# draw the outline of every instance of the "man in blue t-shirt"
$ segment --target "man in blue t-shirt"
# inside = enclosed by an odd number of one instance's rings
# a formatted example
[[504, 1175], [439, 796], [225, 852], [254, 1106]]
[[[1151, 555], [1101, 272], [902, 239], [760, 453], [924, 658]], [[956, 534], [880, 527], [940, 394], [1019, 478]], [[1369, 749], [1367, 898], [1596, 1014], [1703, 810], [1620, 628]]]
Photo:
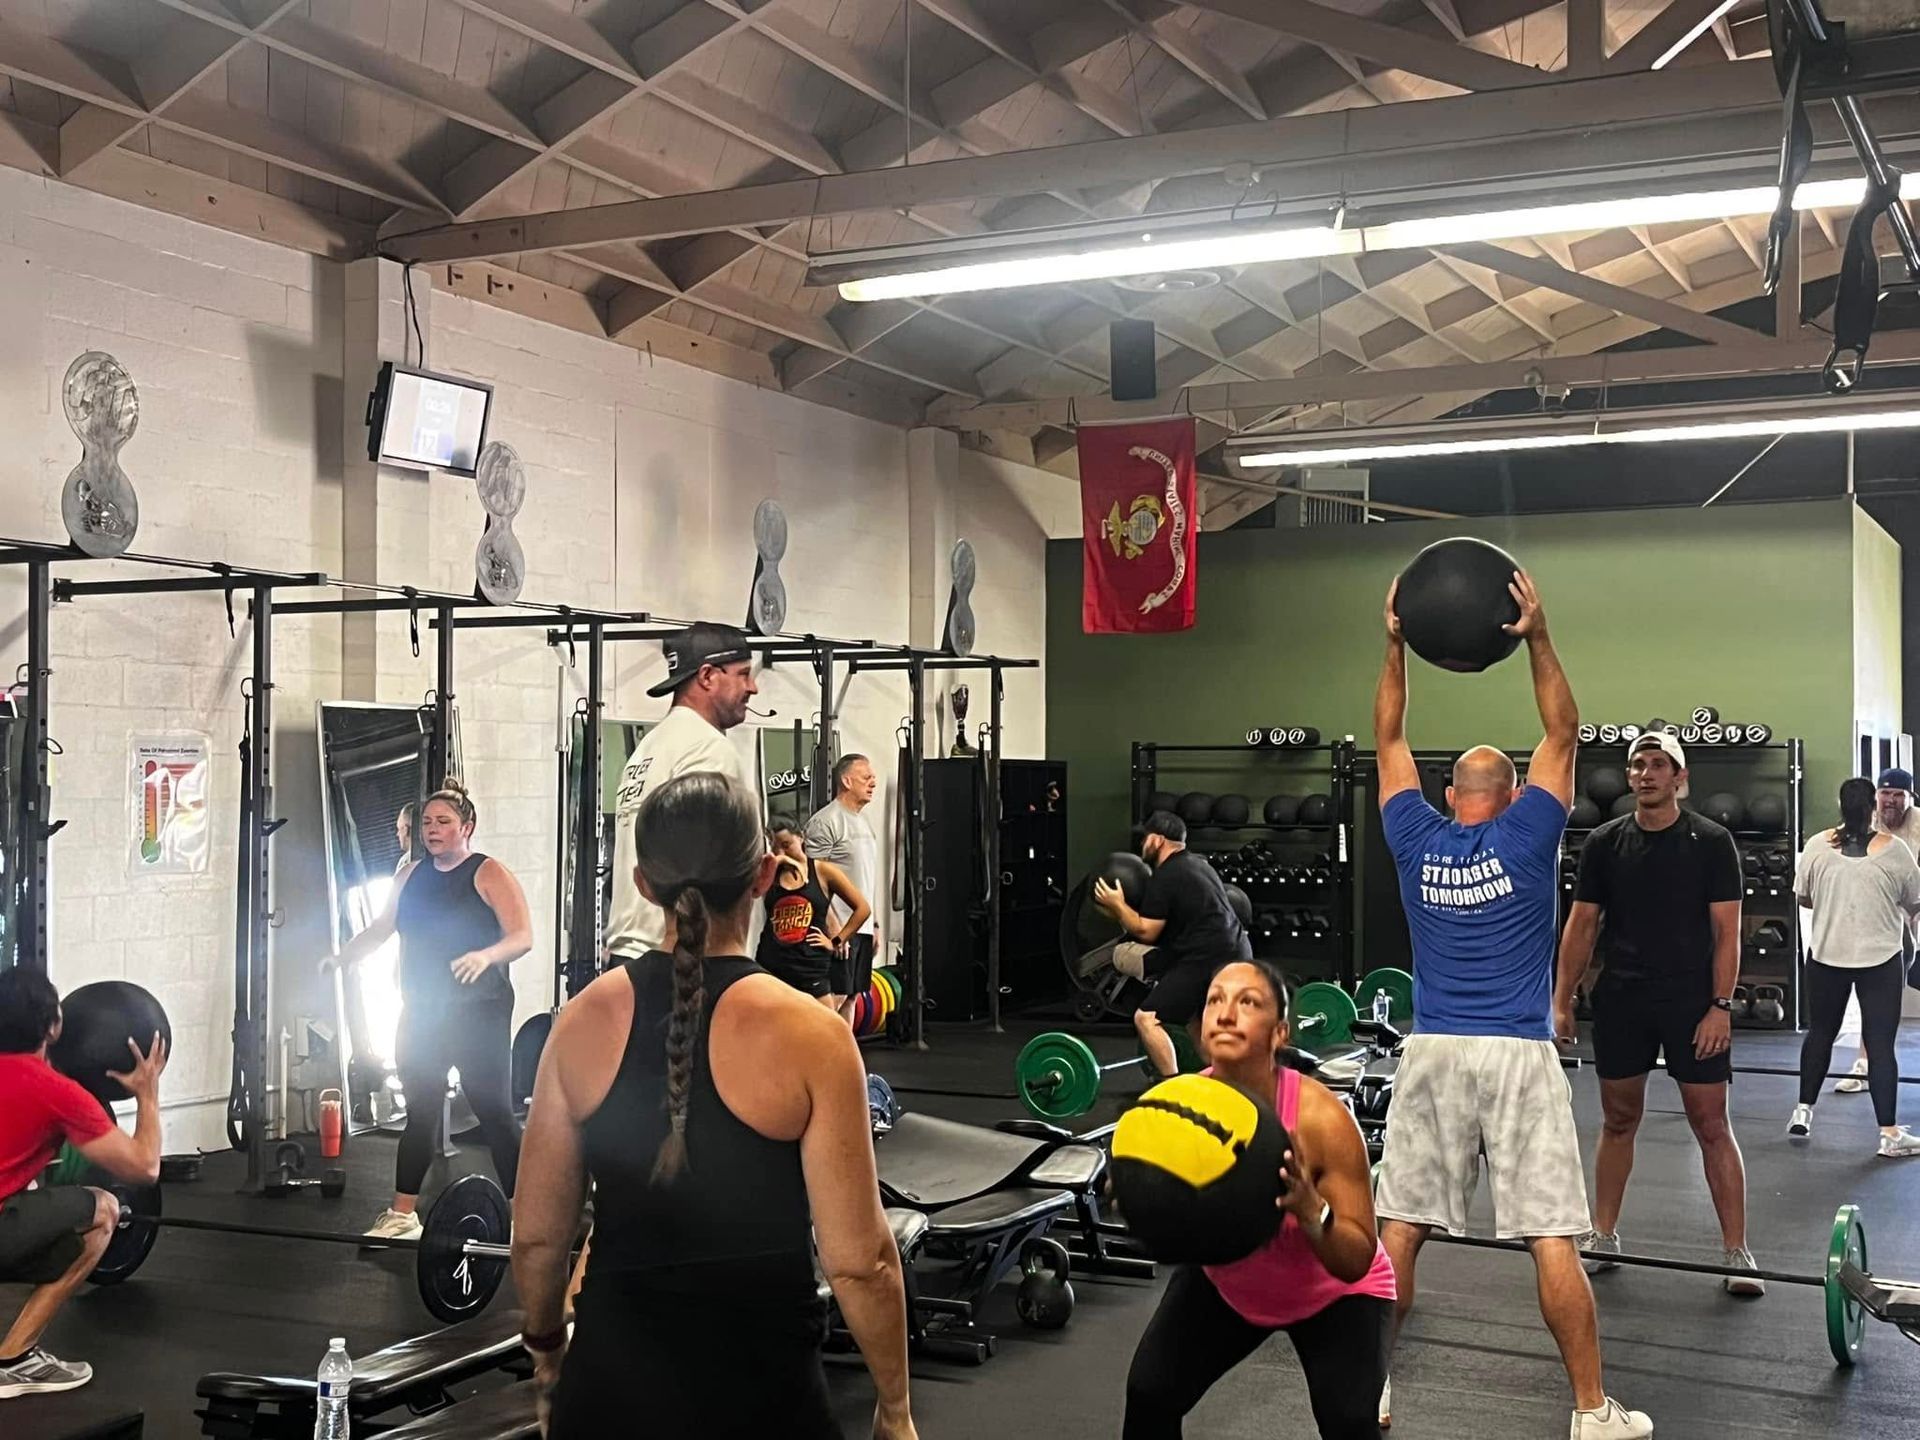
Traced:
[[1382, 1237], [1399, 1278], [1398, 1320], [1412, 1309], [1416, 1258], [1433, 1226], [1464, 1234], [1484, 1152], [1499, 1237], [1524, 1239], [1535, 1259], [1542, 1312], [1556, 1340], [1574, 1393], [1572, 1440], [1637, 1440], [1654, 1432], [1647, 1415], [1627, 1410], [1605, 1394], [1594, 1305], [1577, 1244], [1591, 1227], [1569, 1088], [1554, 1042], [1552, 987], [1556, 942], [1558, 851], [1572, 796], [1578, 736], [1578, 708], [1551, 642], [1537, 593], [1527, 574], [1516, 571], [1510, 587], [1520, 615], [1507, 631], [1525, 639], [1544, 737], [1530, 758], [1527, 785], [1519, 787], [1512, 759], [1492, 746], [1470, 748], [1456, 761], [1447, 795], [1451, 819], [1426, 802], [1405, 733], [1407, 682], [1405, 648], [1391, 590], [1386, 607], [1387, 651], [1375, 698], [1374, 722], [1384, 834], [1396, 862], [1412, 944], [1415, 990], [1414, 1027], [1396, 1076], [1376, 1201]]

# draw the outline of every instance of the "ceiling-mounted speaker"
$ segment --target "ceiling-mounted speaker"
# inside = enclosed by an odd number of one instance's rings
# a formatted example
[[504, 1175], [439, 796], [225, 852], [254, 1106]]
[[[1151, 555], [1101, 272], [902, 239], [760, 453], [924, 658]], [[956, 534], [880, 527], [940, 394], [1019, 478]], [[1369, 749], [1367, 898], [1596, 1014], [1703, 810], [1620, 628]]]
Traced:
[[1158, 392], [1156, 369], [1156, 341], [1153, 323], [1149, 320], [1125, 319], [1110, 323], [1110, 395], [1115, 401], [1136, 401], [1153, 399]]

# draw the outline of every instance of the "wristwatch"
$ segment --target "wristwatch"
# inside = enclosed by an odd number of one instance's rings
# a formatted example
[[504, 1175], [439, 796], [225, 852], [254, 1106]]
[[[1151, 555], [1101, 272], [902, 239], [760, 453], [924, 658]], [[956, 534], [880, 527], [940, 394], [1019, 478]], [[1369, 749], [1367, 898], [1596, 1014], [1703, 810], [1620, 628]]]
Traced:
[[1317, 1218], [1304, 1227], [1311, 1239], [1318, 1239], [1330, 1228], [1334, 1219], [1334, 1213], [1331, 1204], [1323, 1199], [1323, 1205]]
[[1724, 997], [1715, 997], [1712, 1002], [1713, 1008], [1730, 1013], [1732, 1008], [1732, 1002], [1730, 998]]

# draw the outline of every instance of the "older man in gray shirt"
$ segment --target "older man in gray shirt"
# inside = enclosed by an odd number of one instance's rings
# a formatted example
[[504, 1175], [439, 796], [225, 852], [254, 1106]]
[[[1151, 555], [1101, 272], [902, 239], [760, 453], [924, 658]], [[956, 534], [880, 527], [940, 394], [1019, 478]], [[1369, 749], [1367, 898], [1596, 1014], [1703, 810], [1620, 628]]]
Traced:
[[[864, 812], [874, 799], [878, 779], [866, 756], [849, 753], [837, 762], [832, 773], [833, 799], [809, 819], [803, 836], [807, 856], [836, 864], [878, 913], [879, 848], [876, 833]], [[863, 929], [853, 936], [829, 963], [829, 991], [834, 1007], [851, 1023], [855, 998], [870, 986], [877, 931], [876, 919], [870, 917]], [[843, 926], [852, 911], [836, 896], [830, 913], [834, 926]]]

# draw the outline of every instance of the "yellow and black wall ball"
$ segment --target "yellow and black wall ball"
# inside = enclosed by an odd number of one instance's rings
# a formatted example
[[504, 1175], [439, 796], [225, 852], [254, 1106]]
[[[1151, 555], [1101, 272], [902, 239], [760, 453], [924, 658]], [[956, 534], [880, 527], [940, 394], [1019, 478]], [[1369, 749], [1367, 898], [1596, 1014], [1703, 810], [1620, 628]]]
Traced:
[[1280, 1167], [1290, 1140], [1270, 1107], [1227, 1082], [1196, 1074], [1183, 1074], [1154, 1085], [1121, 1118], [1112, 1137], [1112, 1180], [1126, 1224], [1157, 1260], [1169, 1263], [1226, 1264], [1244, 1257], [1267, 1243], [1279, 1226]]

